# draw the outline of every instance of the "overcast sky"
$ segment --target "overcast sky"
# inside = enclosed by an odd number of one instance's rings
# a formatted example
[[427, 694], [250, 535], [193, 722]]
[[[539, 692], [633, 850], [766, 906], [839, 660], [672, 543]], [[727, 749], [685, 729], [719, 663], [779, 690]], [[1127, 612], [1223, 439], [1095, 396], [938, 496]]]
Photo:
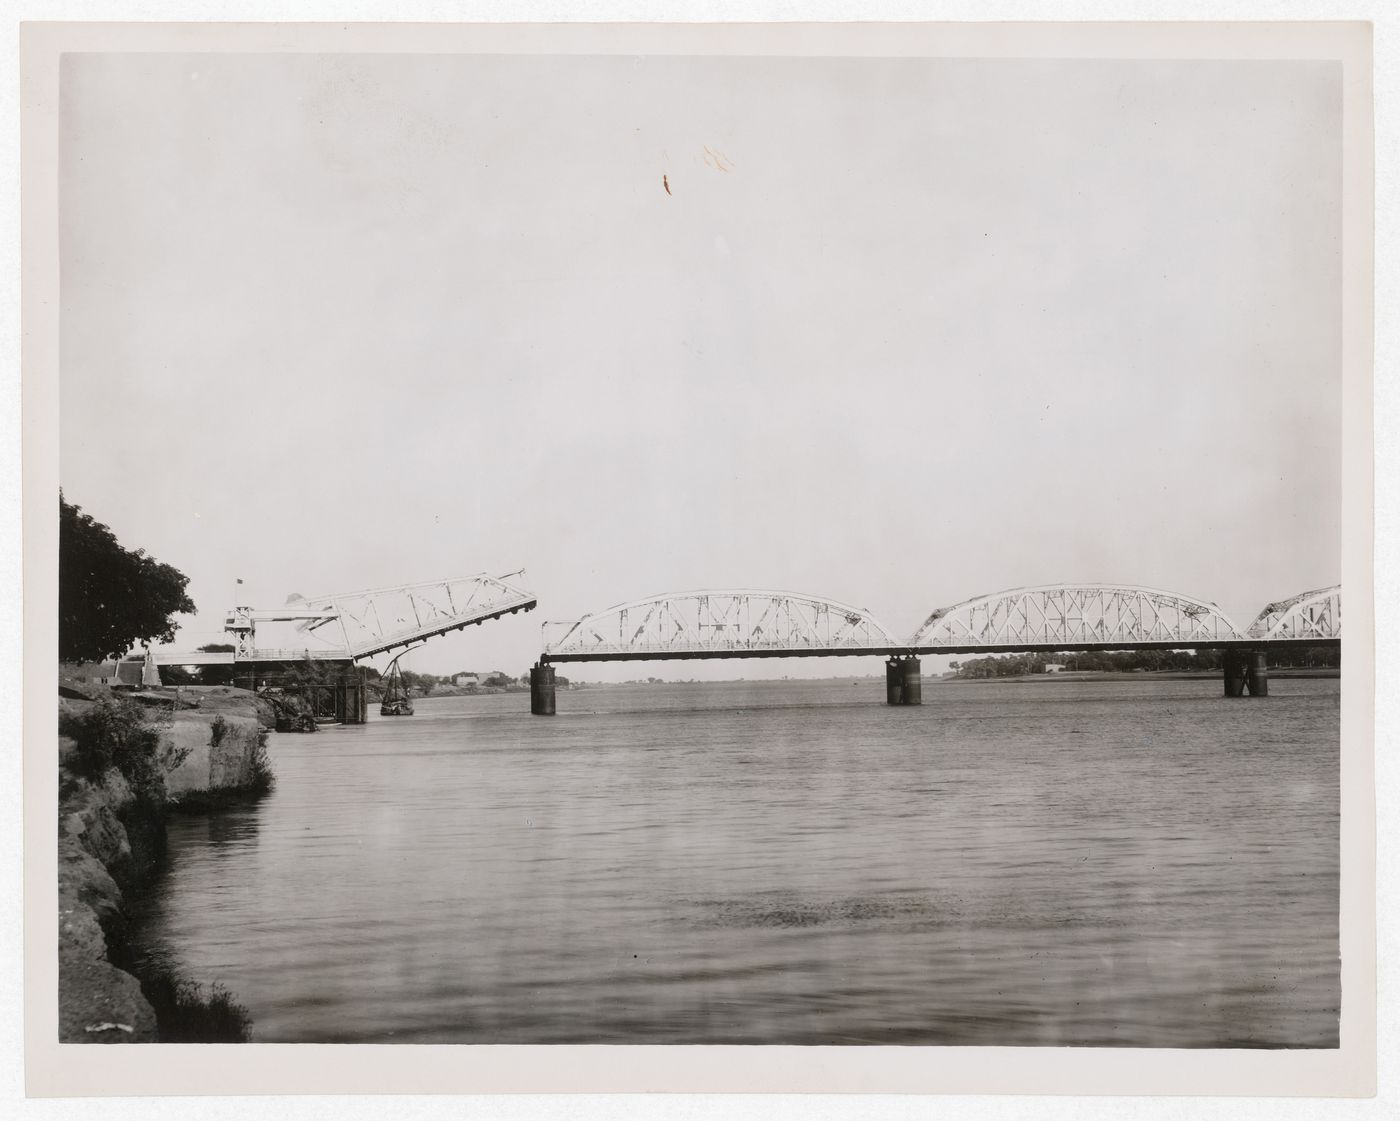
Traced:
[[[63, 66], [61, 477], [66, 494], [118, 534], [186, 573], [198, 608], [176, 645], [215, 642], [238, 576], [251, 603], [525, 566], [540, 609], [433, 642], [413, 657], [418, 670], [524, 669], [539, 653], [539, 626], [654, 592], [710, 587], [790, 588], [865, 606], [896, 635], [908, 635], [933, 608], [1013, 585], [1102, 580], [1157, 586], [1216, 601], [1242, 626], [1269, 600], [1340, 580], [1340, 67], [1327, 63], [246, 55], [68, 55]], [[576, 668], [580, 677], [824, 675], [832, 665], [813, 660]]]

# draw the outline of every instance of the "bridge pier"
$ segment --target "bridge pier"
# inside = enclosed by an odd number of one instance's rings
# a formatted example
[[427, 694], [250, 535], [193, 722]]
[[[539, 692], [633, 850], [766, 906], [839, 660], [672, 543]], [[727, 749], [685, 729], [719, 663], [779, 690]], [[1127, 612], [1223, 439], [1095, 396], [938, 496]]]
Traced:
[[1262, 651], [1253, 651], [1248, 656], [1248, 663], [1246, 673], [1246, 685], [1252, 697], [1268, 697], [1268, 670], [1266, 653]]
[[1244, 695], [1245, 673], [1245, 656], [1240, 652], [1233, 649], [1225, 649], [1222, 656], [1224, 691], [1224, 696], [1228, 698], [1236, 698]]
[[342, 681], [333, 687], [334, 695], [334, 708], [337, 721], [343, 724], [364, 724], [367, 718], [367, 689], [364, 681]]
[[1222, 657], [1224, 686], [1224, 696], [1233, 698], [1242, 697], [1247, 693], [1253, 697], [1268, 697], [1268, 677], [1267, 654], [1263, 651], [1243, 651], [1226, 648]]
[[536, 715], [556, 715], [555, 668], [547, 663], [540, 662], [530, 668], [531, 714]]
[[887, 702], [890, 705], [921, 705], [921, 660], [914, 656], [891, 656], [886, 663]]

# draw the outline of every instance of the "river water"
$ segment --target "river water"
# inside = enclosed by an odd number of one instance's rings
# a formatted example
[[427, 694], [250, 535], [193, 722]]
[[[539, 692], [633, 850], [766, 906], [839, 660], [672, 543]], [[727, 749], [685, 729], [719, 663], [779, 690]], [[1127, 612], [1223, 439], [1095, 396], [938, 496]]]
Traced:
[[255, 807], [171, 823], [172, 866], [148, 904], [140, 937], [196, 980], [221, 982], [251, 1011], [256, 1042], [953, 1044], [1190, 1047], [1338, 1045], [1339, 680], [1274, 678], [1270, 699], [1222, 699], [1218, 680], [1141, 678], [1131, 680], [926, 683], [922, 707], [886, 707], [883, 680], [629, 686], [559, 691], [557, 718], [530, 717], [524, 694], [419, 701], [417, 715], [307, 734], [270, 736], [276, 790]]

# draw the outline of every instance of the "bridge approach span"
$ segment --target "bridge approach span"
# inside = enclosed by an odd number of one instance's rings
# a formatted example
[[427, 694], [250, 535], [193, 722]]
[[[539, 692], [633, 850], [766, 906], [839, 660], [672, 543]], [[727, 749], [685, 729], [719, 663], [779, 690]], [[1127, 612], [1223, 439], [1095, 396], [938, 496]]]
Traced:
[[795, 592], [723, 589], [668, 593], [628, 602], [571, 622], [545, 622], [542, 662], [881, 655], [903, 647], [867, 610], [822, 597]]

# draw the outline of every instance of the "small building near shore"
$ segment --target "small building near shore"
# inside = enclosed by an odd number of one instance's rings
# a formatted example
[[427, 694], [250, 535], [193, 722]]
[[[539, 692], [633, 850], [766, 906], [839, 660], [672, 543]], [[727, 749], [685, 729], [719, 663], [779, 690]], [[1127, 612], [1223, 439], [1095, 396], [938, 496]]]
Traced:
[[458, 674], [453, 679], [453, 685], [458, 687], [465, 686], [475, 686], [480, 683], [478, 675], [466, 674]]
[[98, 663], [66, 663], [60, 666], [61, 674], [87, 684], [110, 685], [117, 683], [117, 663], [112, 661]]
[[1065, 671], [1066, 665], [1062, 663], [1047, 663], [1044, 667], [1044, 671], [1047, 673], [1057, 673]]

